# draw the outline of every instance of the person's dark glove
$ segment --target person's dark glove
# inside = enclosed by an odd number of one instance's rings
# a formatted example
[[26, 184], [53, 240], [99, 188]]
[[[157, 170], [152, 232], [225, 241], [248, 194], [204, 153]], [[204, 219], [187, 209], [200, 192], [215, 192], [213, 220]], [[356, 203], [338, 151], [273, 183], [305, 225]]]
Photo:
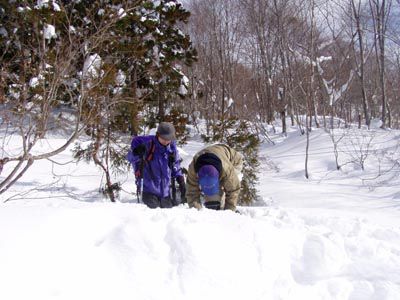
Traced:
[[140, 144], [132, 150], [132, 153], [137, 156], [141, 156], [142, 158], [146, 152], [146, 148], [145, 144]]
[[181, 197], [181, 202], [184, 203], [186, 202], [186, 188], [185, 183], [184, 176], [178, 176], [176, 179], [178, 183]]
[[170, 166], [173, 166], [175, 162], [176, 158], [175, 159], [175, 155], [176, 154], [172, 153], [168, 156], [168, 162]]

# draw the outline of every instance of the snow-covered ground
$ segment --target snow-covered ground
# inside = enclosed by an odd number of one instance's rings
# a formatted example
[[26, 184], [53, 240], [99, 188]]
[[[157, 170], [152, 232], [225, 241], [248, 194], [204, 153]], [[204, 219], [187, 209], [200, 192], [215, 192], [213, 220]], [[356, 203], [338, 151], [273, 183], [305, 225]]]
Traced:
[[[275, 145], [264, 143], [261, 148], [261, 166], [259, 188], [261, 199], [257, 207], [240, 207], [241, 215], [228, 211], [194, 210], [181, 206], [166, 210], [151, 210], [136, 202], [132, 174], [122, 175], [123, 189], [119, 203], [110, 203], [98, 194], [102, 173], [91, 164], [73, 162], [68, 150], [53, 159], [58, 163], [47, 161], [37, 162], [20, 181], [0, 198], [0, 299], [259, 299], [310, 299], [393, 300], [400, 299], [400, 224], [399, 153], [400, 131], [367, 130], [335, 130], [335, 139], [342, 138], [338, 144], [340, 171], [337, 171], [331, 138], [323, 129], [314, 130], [310, 137], [309, 179], [304, 178], [305, 138], [293, 128], [288, 137], [272, 136]], [[187, 167], [193, 154], [204, 146], [198, 139], [192, 139], [180, 152]], [[54, 137], [41, 145], [46, 149], [63, 141]], [[362, 171], [360, 160], [365, 154], [365, 163]], [[1, 177], [7, 173], [7, 165]]]

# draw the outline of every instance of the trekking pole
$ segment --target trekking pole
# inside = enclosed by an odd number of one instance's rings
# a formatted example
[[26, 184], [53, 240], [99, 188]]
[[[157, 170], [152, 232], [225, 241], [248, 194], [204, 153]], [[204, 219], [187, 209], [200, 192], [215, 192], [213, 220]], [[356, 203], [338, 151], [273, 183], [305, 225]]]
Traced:
[[145, 160], [145, 156], [143, 153], [143, 157], [142, 155], [139, 166], [139, 182], [137, 190], [137, 199], [138, 203], [142, 203], [143, 201], [143, 181], [144, 183], [143, 177], [143, 173]]
[[174, 177], [171, 178], [172, 190], [172, 196], [173, 204], [174, 202], [177, 206], [176, 193], [176, 183], [175, 185], [176, 178]]
[[176, 205], [178, 204], [176, 198], [176, 182], [175, 184], [176, 178], [172, 176], [172, 174], [175, 162], [175, 157], [174, 153], [171, 153], [169, 157], [169, 164], [171, 176], [171, 191], [173, 204]]

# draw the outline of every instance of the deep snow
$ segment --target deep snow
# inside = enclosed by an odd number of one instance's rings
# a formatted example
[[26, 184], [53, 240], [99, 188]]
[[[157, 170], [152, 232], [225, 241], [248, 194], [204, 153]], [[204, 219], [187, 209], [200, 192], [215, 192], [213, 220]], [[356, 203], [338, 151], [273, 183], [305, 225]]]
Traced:
[[[131, 174], [120, 177], [124, 184], [120, 203], [109, 203], [98, 194], [101, 172], [92, 165], [84, 163], [55, 164], [48, 161], [38, 162], [17, 185], [1, 197], [0, 216], [0, 299], [349, 299], [354, 300], [377, 299], [400, 299], [400, 197], [397, 147], [400, 139], [400, 132], [376, 130], [336, 130], [335, 135], [344, 137], [339, 144], [339, 160], [343, 167], [337, 172], [330, 137], [323, 129], [311, 132], [310, 179], [304, 179], [305, 138], [294, 127], [288, 137], [272, 136], [276, 144], [263, 144], [260, 153], [261, 164], [259, 190], [262, 199], [256, 207], [240, 207], [241, 214], [203, 210], [199, 211], [182, 206], [167, 210], [151, 210], [135, 202], [133, 179]], [[182, 149], [183, 165], [187, 166], [193, 154], [204, 146], [199, 140], [193, 139]], [[70, 151], [66, 151], [54, 159], [59, 163], [66, 163], [72, 160]], [[368, 154], [363, 171], [354, 160], [366, 150]], [[53, 138], [42, 144], [44, 148], [61, 143], [62, 139]], [[10, 140], [6, 145], [17, 145]], [[376, 177], [378, 168], [382, 176]]]

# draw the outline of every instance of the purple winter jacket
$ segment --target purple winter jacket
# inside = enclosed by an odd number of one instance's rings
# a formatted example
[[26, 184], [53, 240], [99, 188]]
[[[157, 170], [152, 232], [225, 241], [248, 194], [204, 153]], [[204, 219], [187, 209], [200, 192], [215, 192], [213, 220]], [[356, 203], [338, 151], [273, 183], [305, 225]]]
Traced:
[[[131, 163], [136, 174], [139, 170], [140, 166], [140, 157], [131, 153], [139, 144], [145, 144], [146, 150], [145, 158], [148, 158], [152, 144], [154, 144], [154, 150], [152, 159], [145, 161], [143, 172], [143, 192], [154, 194], [158, 197], [165, 198], [170, 196], [170, 189], [171, 177], [177, 177], [182, 176], [182, 173], [180, 165], [180, 160], [175, 141], [172, 141], [167, 147], [159, 143], [158, 138], [154, 135], [150, 135], [146, 136], [140, 136], [134, 137], [131, 143], [131, 151], [129, 151], [127, 158]], [[171, 154], [175, 155], [175, 162], [171, 171], [169, 164], [169, 158]]]

